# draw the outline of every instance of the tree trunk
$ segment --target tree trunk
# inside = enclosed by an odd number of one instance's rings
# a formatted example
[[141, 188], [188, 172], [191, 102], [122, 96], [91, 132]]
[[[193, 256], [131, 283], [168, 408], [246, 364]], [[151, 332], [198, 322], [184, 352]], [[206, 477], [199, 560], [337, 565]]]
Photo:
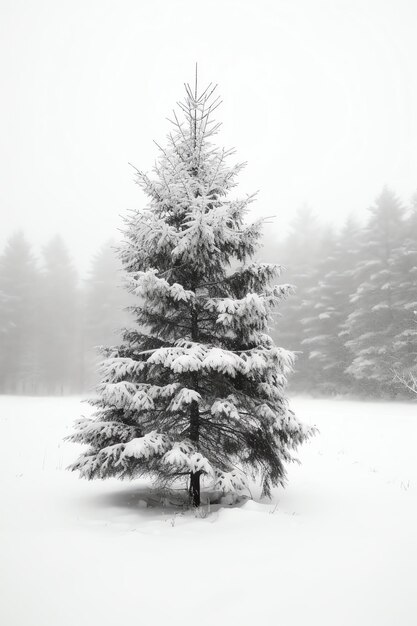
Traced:
[[[193, 401], [190, 406], [190, 429], [189, 434], [190, 440], [198, 446], [200, 422], [199, 415], [199, 407], [198, 402]], [[201, 472], [191, 472], [190, 477], [190, 486], [189, 490], [191, 503], [195, 507], [200, 507], [200, 478]], [[197, 314], [193, 303], [191, 314], [191, 333], [193, 341], [198, 341], [198, 321]], [[192, 376], [192, 388], [196, 391], [198, 391], [198, 375], [196, 371]], [[194, 279], [192, 287], [195, 292], [196, 287], [196, 282]]]
[[[190, 438], [198, 447], [200, 422], [199, 417], [199, 409], [198, 402], [191, 402], [190, 421]], [[200, 478], [201, 472], [190, 473], [190, 486], [189, 490], [191, 503], [195, 507], [199, 507], [201, 502], [200, 495]], [[199, 339], [198, 318], [198, 314], [194, 303], [192, 303], [191, 310], [191, 336], [193, 341], [197, 342]], [[195, 109], [194, 114], [193, 136], [194, 152], [197, 148], [197, 109]], [[198, 279], [194, 271], [192, 279], [191, 289], [195, 292], [198, 283]], [[198, 392], [198, 373], [193, 374], [193, 383], [192, 388]], [[195, 77], [195, 98], [197, 101], [197, 64], [196, 62]], [[192, 171], [193, 176], [198, 176], [198, 165], [196, 164]], [[198, 191], [196, 196], [200, 195]]]
[[[190, 440], [198, 445], [199, 435], [199, 407], [197, 401], [192, 401], [190, 409]], [[190, 486], [189, 490], [190, 494], [190, 498], [193, 506], [198, 507], [200, 506], [200, 476], [201, 472], [192, 472], [190, 475]]]
[[199, 507], [201, 502], [200, 497], [200, 476], [201, 472], [194, 472], [196, 473], [191, 473], [190, 478], [190, 486], [189, 490], [191, 503], [195, 507]]

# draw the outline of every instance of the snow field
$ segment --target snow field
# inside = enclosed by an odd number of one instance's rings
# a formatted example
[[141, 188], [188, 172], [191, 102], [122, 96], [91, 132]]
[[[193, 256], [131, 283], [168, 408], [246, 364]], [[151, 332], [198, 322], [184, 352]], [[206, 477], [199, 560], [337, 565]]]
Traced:
[[298, 451], [302, 464], [290, 466], [288, 489], [275, 491], [272, 501], [249, 501], [241, 507], [203, 509], [201, 516], [168, 508], [146, 508], [143, 498], [148, 486], [141, 482], [85, 481], [64, 470], [82, 448], [61, 440], [72, 431], [73, 420], [91, 409], [76, 398], [28, 398], [0, 397], [0, 434], [3, 448], [0, 456], [1, 506], [0, 529], [0, 625], [9, 626], [108, 626], [123, 623], [154, 625], [262, 625], [302, 626], [309, 624], [324, 626], [414, 626], [416, 622], [417, 540], [417, 465], [415, 446], [417, 439], [417, 405], [295, 398], [291, 404], [301, 419], [319, 426], [320, 434]]

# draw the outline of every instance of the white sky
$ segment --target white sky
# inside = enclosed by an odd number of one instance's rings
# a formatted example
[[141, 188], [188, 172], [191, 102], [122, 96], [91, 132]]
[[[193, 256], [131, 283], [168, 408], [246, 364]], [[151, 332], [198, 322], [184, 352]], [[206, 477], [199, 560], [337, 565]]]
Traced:
[[23, 228], [30, 240], [40, 244], [59, 231], [83, 267], [99, 245], [121, 226], [120, 214], [144, 202], [127, 161], [145, 170], [151, 169], [157, 150], [151, 139], [163, 142], [169, 125], [165, 119], [183, 93], [182, 83], [193, 79], [194, 62], [198, 60], [200, 82], [217, 82], [224, 102], [217, 115], [223, 123], [220, 143], [236, 147], [238, 160], [248, 160], [248, 167], [241, 177], [241, 191], [261, 191], [254, 213], [278, 216], [274, 227], [279, 235], [300, 205], [306, 202], [322, 217], [340, 223], [351, 210], [361, 215], [386, 182], [406, 201], [417, 188], [417, 0], [214, 0], [202, 3], [197, 0], [0, 0], [0, 245], [14, 229]]

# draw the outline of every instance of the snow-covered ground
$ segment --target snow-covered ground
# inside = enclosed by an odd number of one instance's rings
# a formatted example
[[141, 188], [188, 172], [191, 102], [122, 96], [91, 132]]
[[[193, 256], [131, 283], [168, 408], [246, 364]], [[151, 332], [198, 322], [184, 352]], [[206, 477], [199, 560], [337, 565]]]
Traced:
[[78, 454], [77, 446], [61, 441], [71, 431], [73, 419], [91, 410], [75, 398], [0, 398], [0, 569], [0, 625], [7, 626], [113, 626], [118, 624], [163, 625], [205, 625], [360, 626], [414, 626], [417, 622], [417, 404], [364, 403], [333, 400], [294, 399], [293, 405], [299, 416], [318, 425], [321, 434], [299, 451], [301, 464], [290, 467], [288, 488], [276, 490], [272, 501], [248, 502], [241, 507], [217, 509], [202, 518], [169, 510], [145, 508], [140, 501], [143, 486], [136, 483], [83, 481], [63, 469]]

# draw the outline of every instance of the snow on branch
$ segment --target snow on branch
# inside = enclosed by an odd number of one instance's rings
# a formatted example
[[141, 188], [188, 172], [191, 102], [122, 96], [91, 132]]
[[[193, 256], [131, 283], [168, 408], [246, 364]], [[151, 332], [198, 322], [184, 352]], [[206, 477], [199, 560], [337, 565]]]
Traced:
[[201, 472], [210, 475], [214, 475], [214, 471], [207, 458], [197, 451], [195, 445], [191, 442], [187, 440], [179, 442], [175, 442], [170, 450], [162, 457], [162, 462], [177, 469], [186, 470], [190, 472]]
[[394, 381], [398, 382], [401, 385], [406, 389], [413, 394], [417, 395], [417, 372], [411, 371], [400, 373], [394, 371]]
[[238, 493], [243, 491], [247, 489], [248, 487], [245, 475], [243, 473], [236, 470], [233, 470], [229, 472], [218, 472], [216, 476], [215, 483], [215, 488], [221, 490], [224, 494], [231, 493]]
[[84, 418], [76, 421], [76, 425], [77, 431], [65, 439], [77, 443], [82, 443], [97, 447], [106, 447], [111, 444], [116, 440], [122, 443], [128, 441], [139, 434], [139, 430], [137, 427], [113, 421], [107, 422], [93, 420]]
[[168, 408], [168, 410], [175, 412], [182, 410], [193, 402], [199, 403], [202, 399], [201, 395], [197, 391], [184, 387], [180, 389], [180, 390], [172, 400]]
[[195, 294], [193, 291], [184, 289], [179, 283], [170, 284], [166, 279], [157, 277], [158, 270], [154, 269], [150, 269], [145, 272], [139, 272], [126, 278], [128, 289], [135, 295], [159, 301], [163, 298], [169, 298], [176, 302], [180, 301], [189, 302], [195, 298]]
[[153, 431], [142, 437], [133, 439], [124, 445], [124, 449], [120, 457], [120, 462], [123, 462], [124, 459], [128, 457], [132, 457], [136, 459], [141, 459], [148, 460], [152, 457], [158, 455], [162, 455], [170, 448], [171, 444], [169, 437], [163, 434]]

